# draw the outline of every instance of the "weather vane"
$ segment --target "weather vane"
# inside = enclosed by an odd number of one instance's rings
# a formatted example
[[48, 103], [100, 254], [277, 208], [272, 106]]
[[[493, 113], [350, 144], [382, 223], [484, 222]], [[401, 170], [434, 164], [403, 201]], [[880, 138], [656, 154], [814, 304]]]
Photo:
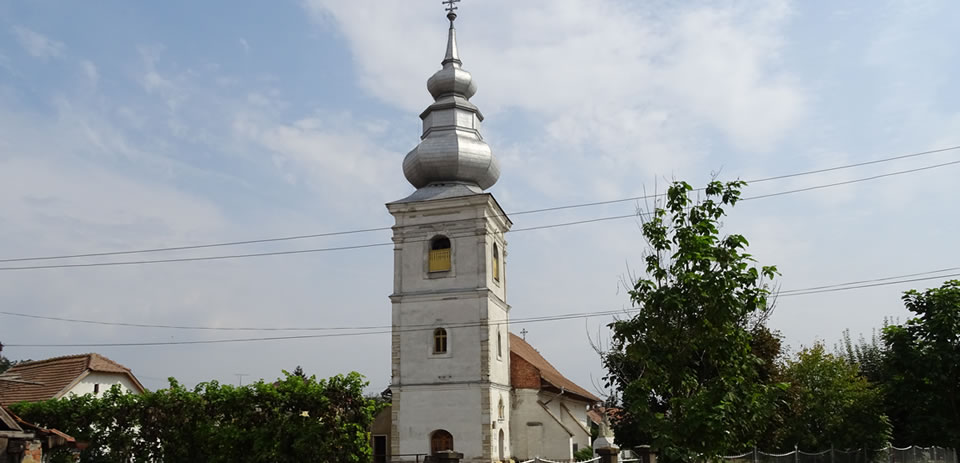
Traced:
[[448, 6], [444, 9], [448, 12], [447, 17], [451, 22], [455, 20], [457, 16], [456, 11], [458, 8], [455, 3], [458, 3], [462, 0], [444, 0], [442, 3]]

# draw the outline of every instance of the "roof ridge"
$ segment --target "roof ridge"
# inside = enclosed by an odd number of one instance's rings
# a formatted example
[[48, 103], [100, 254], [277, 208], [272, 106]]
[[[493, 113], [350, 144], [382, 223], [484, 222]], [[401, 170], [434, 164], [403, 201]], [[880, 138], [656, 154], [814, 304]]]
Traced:
[[33, 360], [21, 362], [11, 366], [10, 369], [22, 367], [26, 367], [49, 363], [55, 361], [80, 358], [83, 357], [87, 357], [95, 354], [91, 353], [84, 354], [76, 354], [53, 357], [45, 359], [37, 360]]

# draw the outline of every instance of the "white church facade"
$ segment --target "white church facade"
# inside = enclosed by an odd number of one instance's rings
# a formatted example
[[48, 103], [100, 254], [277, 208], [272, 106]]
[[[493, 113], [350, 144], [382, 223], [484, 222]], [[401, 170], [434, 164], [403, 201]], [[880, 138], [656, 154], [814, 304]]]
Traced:
[[455, 13], [451, 7], [447, 49], [441, 68], [428, 81], [428, 89], [435, 101], [420, 115], [424, 125], [420, 143], [404, 159], [403, 172], [416, 191], [408, 197], [387, 204], [388, 211], [394, 216], [394, 287], [390, 299], [392, 304], [391, 407], [378, 420], [388, 434], [373, 429], [374, 453], [378, 461], [415, 461], [419, 456], [449, 449], [463, 454], [465, 462], [496, 462], [537, 457], [569, 460], [576, 449], [590, 445], [590, 423], [586, 411], [601, 400], [564, 377], [531, 346], [508, 331], [510, 307], [507, 302], [507, 243], [504, 236], [513, 225], [492, 194], [486, 191], [500, 178], [499, 165], [479, 131], [483, 116], [469, 100], [478, 89], [470, 74], [462, 68], [454, 27]]

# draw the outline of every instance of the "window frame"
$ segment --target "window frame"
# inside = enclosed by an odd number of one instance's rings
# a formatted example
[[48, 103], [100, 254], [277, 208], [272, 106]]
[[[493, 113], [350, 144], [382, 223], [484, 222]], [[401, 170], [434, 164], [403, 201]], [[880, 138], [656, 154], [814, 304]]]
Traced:
[[438, 327], [433, 330], [432, 337], [432, 347], [431, 351], [433, 355], [446, 355], [450, 353], [449, 344], [449, 333], [444, 327]]
[[[426, 271], [429, 276], [448, 276], [453, 270], [453, 251], [452, 240], [447, 236], [439, 232], [429, 239], [426, 251]], [[446, 268], [439, 268], [435, 270], [431, 263], [434, 261], [435, 251], [443, 251], [446, 250]], [[438, 242], [440, 246], [444, 245], [447, 247], [438, 247]]]
[[492, 277], [494, 282], [500, 283], [501, 279], [500, 270], [501, 265], [500, 252], [499, 248], [498, 243], [494, 242], [492, 250]]

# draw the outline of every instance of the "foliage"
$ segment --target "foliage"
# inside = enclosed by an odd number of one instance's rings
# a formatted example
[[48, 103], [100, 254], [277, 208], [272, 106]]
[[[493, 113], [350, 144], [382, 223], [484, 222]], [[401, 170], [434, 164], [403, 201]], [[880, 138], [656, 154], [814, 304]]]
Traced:
[[849, 363], [844, 359], [826, 352], [823, 344], [817, 343], [813, 347], [800, 351], [795, 359], [785, 361], [782, 379], [790, 384], [786, 392], [786, 407], [782, 408], [782, 431], [777, 450], [782, 451], [793, 449], [795, 445], [805, 449], [848, 448], [859, 448], [878, 449], [887, 446], [891, 433], [891, 425], [884, 413], [883, 398], [881, 391], [874, 387], [859, 373], [857, 365]]
[[[858, 367], [860, 374], [873, 383], [880, 383], [883, 379], [883, 361], [886, 351], [886, 346], [882, 339], [878, 337], [875, 330], [869, 341], [861, 334], [856, 344], [852, 340], [849, 329], [843, 331], [842, 345], [836, 348], [837, 354], [850, 364]], [[884, 327], [889, 326], [888, 320], [884, 320]]]
[[26, 420], [61, 430], [91, 444], [81, 455], [81, 462], [99, 463], [128, 462], [290, 462], [313, 461], [368, 462], [371, 456], [368, 440], [368, 428], [373, 421], [376, 405], [361, 395], [366, 384], [359, 374], [339, 375], [326, 380], [299, 377], [285, 372], [286, 377], [275, 383], [258, 382], [240, 388], [215, 382], [203, 383], [190, 390], [170, 378], [170, 388], [140, 395], [124, 394], [116, 387], [108, 391], [99, 400], [87, 395], [43, 402], [16, 404], [13, 409]]
[[605, 358], [608, 385], [614, 386], [622, 402], [623, 414], [613, 423], [619, 445], [627, 447], [649, 443], [659, 450], [659, 458], [666, 462], [697, 460], [703, 458], [712, 460], [750, 444], [772, 409], [772, 393], [776, 388], [759, 380], [762, 361], [753, 350], [750, 324], [756, 326], [767, 312], [769, 290], [764, 280], [776, 277], [776, 267], [755, 267], [753, 257], [745, 252], [748, 242], [742, 235], [719, 236], [719, 221], [725, 214], [723, 207], [737, 203], [743, 182], [713, 182], [706, 187], [704, 200], [696, 203], [688, 196], [693, 189], [685, 182], [676, 182], [668, 189], [665, 207], [658, 207], [643, 225], [643, 234], [652, 249], [645, 259], [647, 277], [637, 280], [629, 296], [640, 311], [632, 318], [612, 323], [613, 343]]
[[32, 360], [11, 360], [8, 358], [0, 355], [0, 373], [4, 372], [10, 368], [20, 363], [29, 362]]
[[589, 460], [593, 458], [593, 449], [588, 446], [575, 451], [573, 455], [575, 461], [584, 461]]
[[939, 288], [928, 289], [921, 293], [915, 290], [907, 291], [902, 298], [907, 308], [917, 316], [902, 325], [887, 326], [883, 331], [883, 340], [889, 349], [882, 365], [887, 376], [884, 381], [888, 408], [894, 427], [895, 444], [937, 445], [956, 448], [960, 446], [960, 280], [947, 281]]

